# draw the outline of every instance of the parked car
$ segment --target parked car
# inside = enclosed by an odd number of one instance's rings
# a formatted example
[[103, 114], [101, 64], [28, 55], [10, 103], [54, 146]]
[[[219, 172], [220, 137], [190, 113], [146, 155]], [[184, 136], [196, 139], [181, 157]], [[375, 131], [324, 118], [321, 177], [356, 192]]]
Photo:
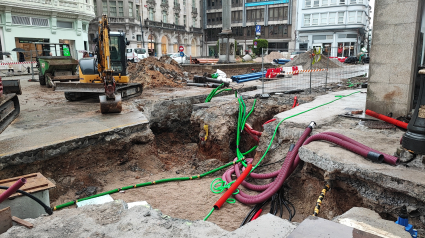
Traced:
[[181, 58], [180, 53], [172, 53], [170, 54], [166, 54], [171, 57], [170, 58], [174, 59], [177, 63], [182, 64], [188, 64], [190, 63], [190, 59], [185, 53], [183, 58], [182, 56]]
[[150, 55], [148, 55], [148, 51], [147, 49], [139, 48], [128, 48], [126, 52], [127, 60], [133, 62], [138, 62], [142, 59], [146, 58]]

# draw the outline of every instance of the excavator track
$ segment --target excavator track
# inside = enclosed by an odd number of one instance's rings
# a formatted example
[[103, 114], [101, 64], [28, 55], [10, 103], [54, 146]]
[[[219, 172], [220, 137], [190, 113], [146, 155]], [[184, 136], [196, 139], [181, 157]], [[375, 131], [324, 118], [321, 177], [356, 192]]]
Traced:
[[[143, 86], [141, 84], [135, 83], [132, 83], [128, 84], [117, 84], [117, 89], [116, 94], [120, 95], [122, 99], [127, 99], [141, 95], [143, 90]], [[65, 98], [69, 101], [76, 101], [83, 100], [89, 98], [96, 98], [100, 96], [98, 95], [102, 95], [105, 93], [89, 92], [65, 92]], [[99, 84], [102, 85], [103, 87], [103, 84]]]

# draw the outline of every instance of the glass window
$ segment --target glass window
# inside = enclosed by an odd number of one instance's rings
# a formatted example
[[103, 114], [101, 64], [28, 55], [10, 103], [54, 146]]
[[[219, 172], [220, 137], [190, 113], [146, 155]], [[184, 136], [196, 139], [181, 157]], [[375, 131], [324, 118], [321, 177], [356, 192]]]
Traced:
[[108, 14], [108, 10], [107, 1], [102, 1], [102, 13], [104, 14]]
[[363, 22], [362, 19], [362, 14], [363, 16], [362, 12], [357, 12], [357, 23], [362, 23]]
[[339, 0], [339, 4], [341, 5], [345, 5], [345, 0]]
[[332, 5], [336, 5], [337, 4], [337, 0], [329, 0], [329, 4]]
[[355, 20], [356, 12], [348, 12], [348, 23], [355, 23]]
[[311, 7], [311, 0], [305, 0], [305, 6], [306, 8]]
[[94, 2], [94, 7], [95, 15], [99, 14], [98, 13], [97, 10], [97, 4], [95, 0]]
[[338, 24], [344, 24], [344, 12], [338, 12]]
[[162, 13], [163, 19], [162, 18], [163, 23], [167, 23], [167, 14], [164, 10]]
[[274, 10], [276, 9], [272, 8], [270, 9], [269, 10], [269, 19], [274, 19]]
[[328, 4], [328, 0], [322, 0], [322, 6], [327, 6]]
[[123, 1], [119, 1], [118, 4], [118, 16], [120, 17], [124, 17], [123, 10]]
[[69, 29], [73, 28], [73, 24], [72, 22], [62, 21], [57, 21], [57, 27], [64, 28], [71, 28]]
[[313, 6], [315, 7], [319, 7], [319, 2], [321, 1], [317, 0], [313, 0]]
[[194, 17], [192, 17], [192, 26], [195, 27], [196, 27], [196, 18]]
[[310, 26], [310, 15], [308, 14], [306, 15], [304, 15], [304, 26]]
[[327, 21], [328, 15], [327, 13], [322, 13], [320, 14], [321, 18], [320, 25], [327, 25]]
[[329, 13], [329, 23], [327, 24], [335, 24], [336, 17], [336, 13]]
[[129, 6], [129, 17], [133, 17], [133, 3], [132, 2], [128, 2]]
[[141, 41], [141, 35], [137, 35], [137, 41]]
[[312, 14], [312, 21], [311, 25], [318, 25], [319, 19], [319, 15], [317, 12], [316, 14]]
[[178, 25], [179, 23], [179, 15], [177, 14], [175, 14], [175, 25]]
[[117, 16], [116, 11], [116, 2], [114, 1], [110, 1], [109, 4], [109, 9], [110, 13], [108, 14], [112, 17], [116, 17]]
[[[284, 7], [283, 10], [283, 20], [288, 20], [288, 7]], [[283, 8], [279, 8], [281, 9]], [[278, 10], [280, 11], [282, 10]]]
[[[186, 15], [184, 15], [184, 26], [186, 26]], [[213, 20], [214, 22], [214, 19]]]
[[154, 15], [153, 8], [149, 8], [149, 19], [150, 21], [154, 21]]
[[109, 46], [110, 44], [110, 52], [111, 66], [114, 71], [118, 73], [121, 73], [123, 69], [122, 66], [122, 60], [120, 52], [121, 44], [118, 36], [111, 36]]

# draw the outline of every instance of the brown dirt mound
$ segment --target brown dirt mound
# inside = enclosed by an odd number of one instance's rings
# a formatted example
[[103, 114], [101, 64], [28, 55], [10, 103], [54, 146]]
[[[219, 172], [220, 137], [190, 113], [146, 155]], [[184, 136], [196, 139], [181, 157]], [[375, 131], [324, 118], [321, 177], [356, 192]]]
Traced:
[[[264, 63], [270, 63], [275, 59], [285, 58], [283, 54], [279, 52], [271, 52], [271, 53], [265, 56], [264, 57]], [[262, 58], [260, 57], [256, 57], [258, 58], [254, 59], [254, 62], [262, 62]]]
[[153, 57], [149, 57], [144, 59], [137, 63], [129, 63], [128, 70], [130, 74], [130, 78], [131, 82], [144, 84], [144, 88], [153, 88], [166, 86], [173, 87], [182, 87], [182, 83], [186, 82], [186, 79], [183, 73], [182, 67], [174, 60], [167, 56], [162, 56], [159, 60]]
[[303, 69], [308, 69], [312, 68], [313, 69], [323, 69], [328, 67], [331, 68], [338, 68], [342, 67], [338, 64], [331, 60], [327, 57], [323, 55], [321, 57], [321, 61], [317, 62], [310, 67], [311, 65], [311, 59], [310, 57], [311, 51], [307, 51], [307, 52], [298, 55], [291, 61], [284, 65], [287, 66], [298, 66], [302, 65]]

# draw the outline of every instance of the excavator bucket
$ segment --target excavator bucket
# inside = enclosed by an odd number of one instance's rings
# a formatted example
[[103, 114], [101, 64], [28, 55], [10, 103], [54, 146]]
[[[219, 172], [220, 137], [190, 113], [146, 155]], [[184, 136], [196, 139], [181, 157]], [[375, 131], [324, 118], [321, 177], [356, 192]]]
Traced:
[[13, 122], [13, 120], [17, 118], [19, 115], [20, 111], [20, 107], [18, 97], [17, 95], [13, 93], [14, 94], [5, 94], [2, 96], [0, 96], [0, 133], [4, 131], [9, 124]]
[[115, 94], [115, 99], [109, 99], [104, 95], [99, 96], [100, 102], [100, 109], [102, 114], [111, 113], [120, 113], [122, 110], [122, 106], [121, 95], [119, 94]]

